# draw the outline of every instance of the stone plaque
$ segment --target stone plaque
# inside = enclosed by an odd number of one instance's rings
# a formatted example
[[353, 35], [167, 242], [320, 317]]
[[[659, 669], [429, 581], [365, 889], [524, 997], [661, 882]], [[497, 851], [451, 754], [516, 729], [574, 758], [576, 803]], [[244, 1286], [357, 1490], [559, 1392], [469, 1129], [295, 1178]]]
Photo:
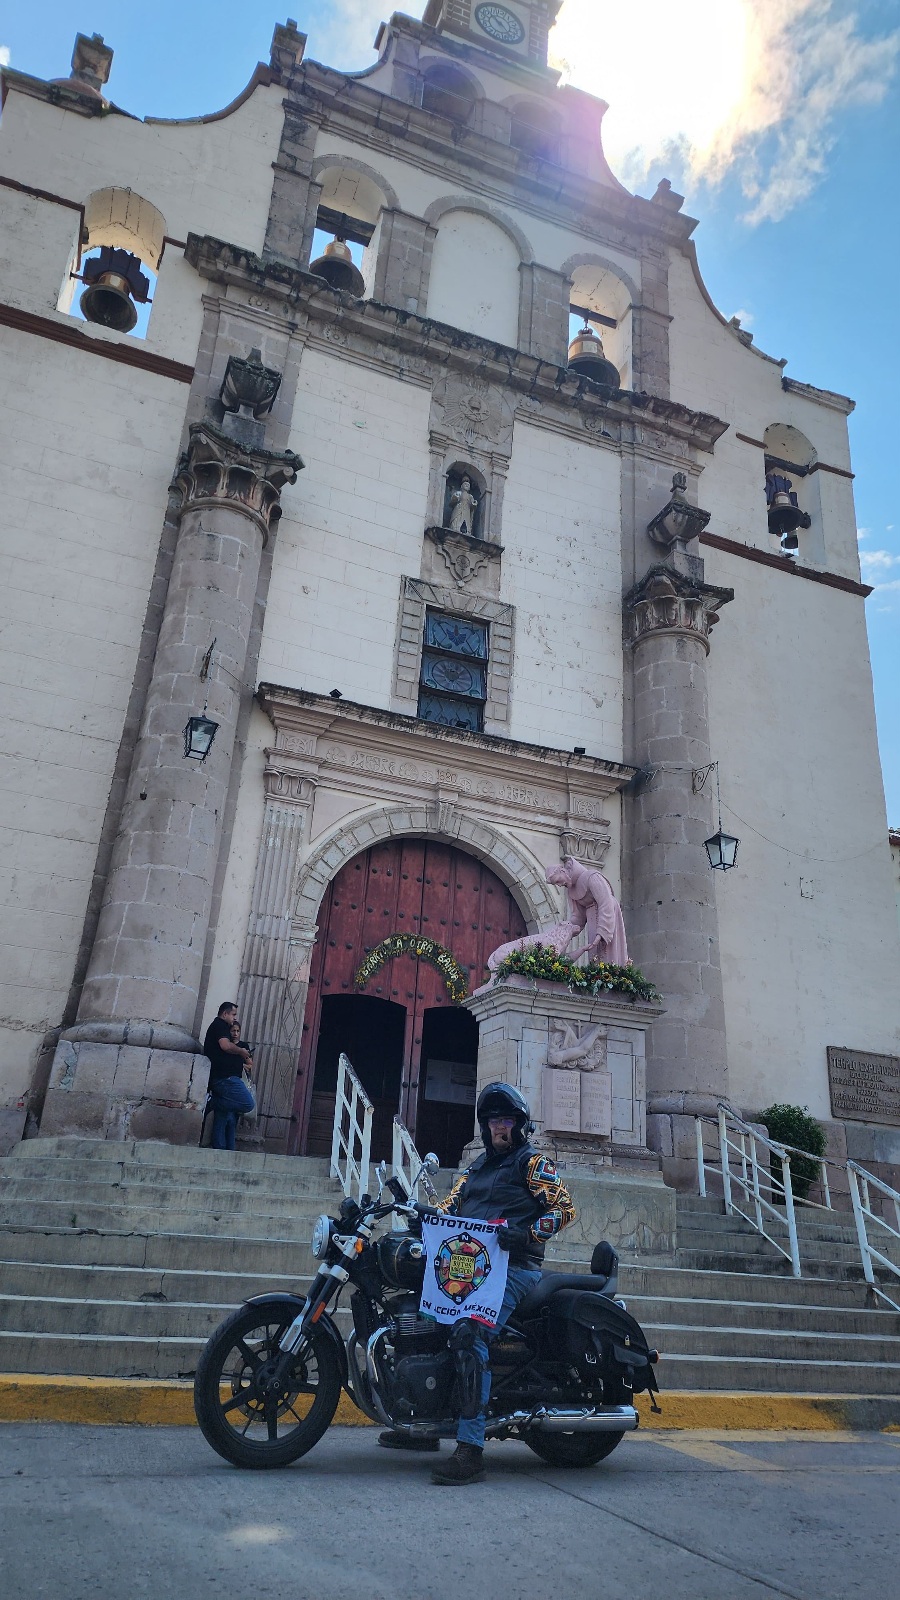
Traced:
[[612, 1073], [597, 1070], [581, 1075], [581, 1133], [610, 1138], [612, 1131]]
[[542, 1089], [543, 1119], [546, 1130], [558, 1133], [576, 1133], [610, 1138], [612, 1127], [612, 1077], [610, 1073], [597, 1071], [588, 1073], [562, 1069], [544, 1068]]
[[827, 1053], [832, 1113], [834, 1117], [900, 1126], [900, 1057], [828, 1046]]
[[542, 1074], [542, 1096], [544, 1125], [547, 1130], [562, 1133], [579, 1133], [581, 1129], [580, 1073], [562, 1069], [544, 1068]]

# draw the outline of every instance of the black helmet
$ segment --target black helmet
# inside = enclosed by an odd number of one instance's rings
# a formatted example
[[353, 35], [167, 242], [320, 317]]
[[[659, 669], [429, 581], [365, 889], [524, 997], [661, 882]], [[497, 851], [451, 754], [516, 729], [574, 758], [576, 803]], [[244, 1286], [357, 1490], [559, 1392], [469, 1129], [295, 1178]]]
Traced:
[[486, 1085], [479, 1094], [476, 1107], [476, 1116], [486, 1146], [490, 1149], [490, 1137], [487, 1126], [490, 1116], [513, 1116], [520, 1144], [524, 1144], [534, 1129], [528, 1102], [519, 1090], [508, 1083], [497, 1081]]

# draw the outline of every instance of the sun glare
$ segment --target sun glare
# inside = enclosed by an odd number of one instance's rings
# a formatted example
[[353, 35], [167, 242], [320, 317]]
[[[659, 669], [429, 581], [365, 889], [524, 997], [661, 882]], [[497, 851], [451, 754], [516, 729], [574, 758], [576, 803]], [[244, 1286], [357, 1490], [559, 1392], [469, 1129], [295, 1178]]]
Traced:
[[604, 125], [604, 147], [614, 169], [624, 178], [637, 172], [675, 143], [697, 171], [713, 162], [720, 133], [738, 118], [740, 104], [748, 92], [748, 16], [746, 0], [685, 0], [674, 6], [671, 0], [639, 0], [639, 29], [632, 9], [590, 0], [566, 0], [550, 46], [568, 81], [610, 102]]

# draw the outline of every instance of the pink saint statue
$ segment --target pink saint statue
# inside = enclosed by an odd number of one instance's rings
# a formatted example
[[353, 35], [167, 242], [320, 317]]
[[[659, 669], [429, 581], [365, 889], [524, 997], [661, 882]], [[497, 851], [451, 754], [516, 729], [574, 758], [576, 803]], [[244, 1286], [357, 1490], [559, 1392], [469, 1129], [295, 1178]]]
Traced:
[[588, 943], [584, 952], [589, 961], [602, 961], [625, 966], [629, 960], [622, 913], [609, 882], [598, 869], [589, 867], [572, 857], [566, 857], [562, 865], [549, 869], [546, 874], [548, 883], [566, 887], [569, 904], [569, 919], [501, 946], [488, 957], [487, 966], [493, 974], [507, 955], [539, 945], [563, 955], [580, 932], [587, 927]]

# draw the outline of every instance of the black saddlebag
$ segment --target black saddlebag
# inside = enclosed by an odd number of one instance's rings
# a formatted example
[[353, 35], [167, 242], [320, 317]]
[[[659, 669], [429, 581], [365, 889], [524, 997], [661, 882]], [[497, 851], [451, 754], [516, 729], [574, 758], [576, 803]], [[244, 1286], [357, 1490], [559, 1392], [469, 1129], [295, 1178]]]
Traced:
[[631, 1315], [606, 1296], [570, 1289], [556, 1291], [549, 1301], [545, 1349], [549, 1357], [575, 1367], [586, 1381], [598, 1376], [620, 1380], [636, 1392], [658, 1392], [651, 1350], [639, 1325]]

